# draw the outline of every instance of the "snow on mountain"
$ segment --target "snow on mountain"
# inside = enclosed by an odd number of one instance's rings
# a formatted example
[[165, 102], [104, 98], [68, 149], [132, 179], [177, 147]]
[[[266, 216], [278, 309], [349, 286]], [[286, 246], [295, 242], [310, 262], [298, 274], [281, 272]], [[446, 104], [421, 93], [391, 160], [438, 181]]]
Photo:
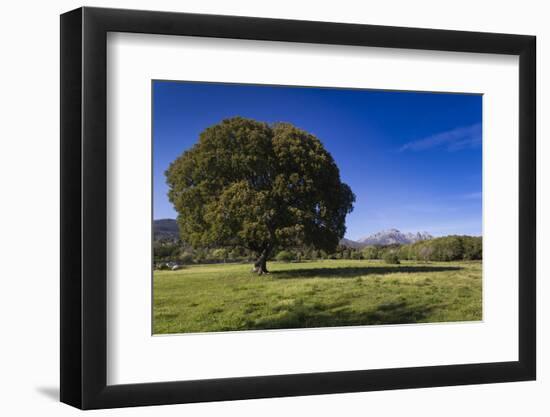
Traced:
[[434, 237], [427, 232], [404, 233], [396, 229], [391, 229], [382, 231], [358, 240], [352, 244], [349, 244], [350, 241], [346, 239], [346, 242], [340, 242], [347, 246], [354, 247], [361, 246], [359, 247], [372, 246], [380, 246], [396, 244], [407, 244], [419, 241], [431, 239]]

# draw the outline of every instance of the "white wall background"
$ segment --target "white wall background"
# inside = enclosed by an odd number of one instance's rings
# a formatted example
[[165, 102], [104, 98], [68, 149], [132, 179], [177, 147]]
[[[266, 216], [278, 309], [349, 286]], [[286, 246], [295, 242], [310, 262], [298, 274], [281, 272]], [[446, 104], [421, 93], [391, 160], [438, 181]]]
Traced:
[[[0, 227], [1, 278], [0, 319], [2, 335], [0, 346], [0, 409], [3, 415], [76, 415], [78, 411], [58, 402], [59, 277], [59, 14], [82, 5], [77, 1], [61, 0], [54, 3], [33, 1], [7, 3], [3, 5], [1, 22], [0, 107], [0, 185], [2, 192]], [[539, 379], [535, 382], [291, 398], [97, 411], [94, 415], [162, 416], [187, 414], [195, 416], [310, 415], [409, 415], [416, 416], [515, 415], [546, 416], [550, 411], [550, 361], [548, 357], [550, 341], [550, 303], [543, 302], [550, 294], [549, 275], [550, 267], [544, 258], [550, 249], [550, 222], [540, 214], [550, 210], [550, 167], [542, 164], [550, 159], [550, 147], [541, 139], [550, 133], [550, 126], [543, 116], [550, 93], [550, 85], [543, 73], [550, 73], [550, 34], [544, 2], [531, 0], [509, 2], [504, 0], [447, 2], [432, 0], [370, 2], [284, 0], [261, 2], [252, 0], [150, 1], [143, 0], [101, 1], [87, 0], [86, 5], [205, 13], [226, 14], [452, 29], [533, 34], [538, 36], [538, 91], [539, 247], [538, 289], [539, 309]]]

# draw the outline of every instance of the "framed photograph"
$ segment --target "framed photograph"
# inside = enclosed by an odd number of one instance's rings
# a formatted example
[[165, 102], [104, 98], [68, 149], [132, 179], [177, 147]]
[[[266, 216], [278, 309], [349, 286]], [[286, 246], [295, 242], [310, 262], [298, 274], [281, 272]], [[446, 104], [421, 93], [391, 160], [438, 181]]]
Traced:
[[84, 7], [61, 15], [61, 401], [82, 409], [89, 409], [534, 380], [536, 375], [536, 254], [535, 37], [531, 36]]

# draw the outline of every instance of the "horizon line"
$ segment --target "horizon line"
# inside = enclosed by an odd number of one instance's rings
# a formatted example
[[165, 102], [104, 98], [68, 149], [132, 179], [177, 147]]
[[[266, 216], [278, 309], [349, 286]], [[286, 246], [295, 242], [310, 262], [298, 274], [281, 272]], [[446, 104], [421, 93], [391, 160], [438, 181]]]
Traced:
[[[471, 234], [465, 233], [461, 234], [457, 233], [452, 234], [434, 235], [430, 232], [426, 230], [418, 230], [414, 231], [406, 230], [401, 230], [397, 228], [387, 228], [385, 229], [381, 229], [376, 232], [374, 232], [369, 235], [355, 239], [350, 238], [345, 236], [342, 239], [350, 240], [351, 241], [360, 243], [361, 240], [368, 238], [375, 234], [387, 231], [394, 230], [400, 233], [426, 233], [430, 235], [434, 238], [452, 236], [463, 236], [478, 237], [482, 237], [483, 235], [482, 233], [478, 234]], [[153, 217], [153, 222], [163, 220], [170, 220], [177, 221], [177, 219], [168, 217], [160, 218], [154, 219]]]

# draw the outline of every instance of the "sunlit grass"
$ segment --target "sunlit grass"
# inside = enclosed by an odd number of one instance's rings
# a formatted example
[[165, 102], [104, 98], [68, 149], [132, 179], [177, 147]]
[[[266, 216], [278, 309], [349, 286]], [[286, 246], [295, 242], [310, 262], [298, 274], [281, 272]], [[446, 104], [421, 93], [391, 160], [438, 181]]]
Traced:
[[419, 323], [482, 320], [482, 283], [481, 262], [447, 262], [435, 263], [403, 262], [399, 265], [389, 265], [378, 261], [356, 260], [325, 260], [297, 263], [268, 263], [271, 274], [262, 276], [251, 273], [251, 264], [235, 264], [197, 265], [177, 271], [154, 271], [154, 334], [339, 326], [383, 324]]

